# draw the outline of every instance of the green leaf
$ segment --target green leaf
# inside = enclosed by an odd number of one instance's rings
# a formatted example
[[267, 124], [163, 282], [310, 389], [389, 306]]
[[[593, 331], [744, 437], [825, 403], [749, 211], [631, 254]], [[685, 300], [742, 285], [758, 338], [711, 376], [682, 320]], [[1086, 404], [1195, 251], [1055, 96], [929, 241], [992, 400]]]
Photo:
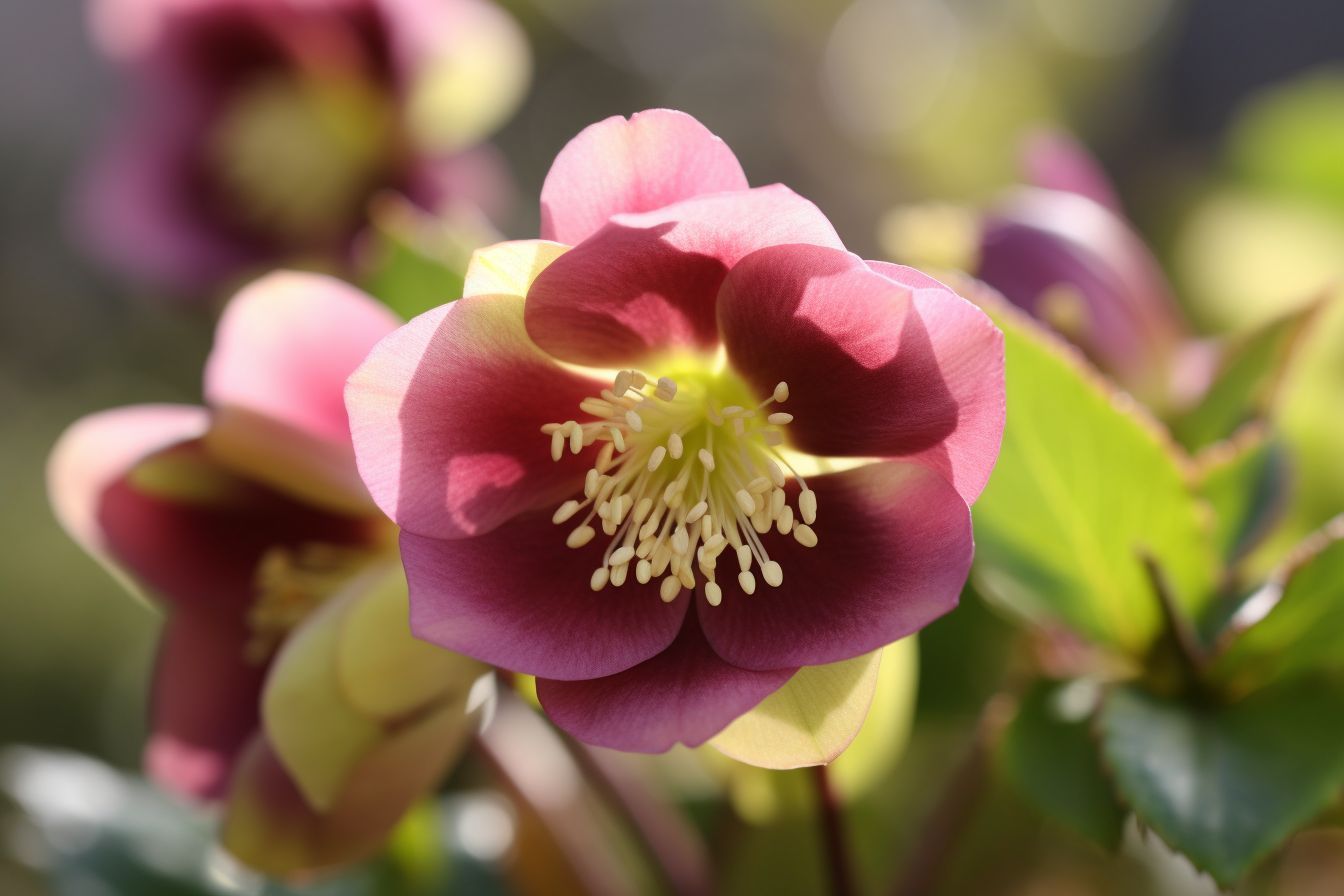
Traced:
[[1337, 292], [1323, 309], [1320, 319], [1297, 351], [1282, 388], [1274, 421], [1288, 448], [1293, 479], [1284, 521], [1262, 552], [1266, 568], [1276, 565], [1287, 551], [1344, 509], [1344, 400], [1344, 292]]
[[1236, 690], [1244, 690], [1270, 682], [1311, 673], [1344, 671], [1344, 517], [1339, 517], [1300, 546], [1293, 559], [1242, 605], [1225, 636], [1227, 647], [1217, 656], [1213, 672]]
[[1169, 578], [1178, 605], [1195, 617], [1211, 595], [1214, 572], [1213, 554], [1199, 504], [1189, 490], [1176, 447], [1133, 400], [1107, 386], [1079, 355], [1004, 302], [986, 300], [986, 309], [1006, 334], [1007, 424], [996, 470], [974, 510], [977, 582], [981, 592], [1030, 622], [1043, 625], [1062, 623], [1097, 643], [1136, 656], [1152, 642], [1160, 627], [1160, 611], [1139, 554], [1152, 554]]
[[406, 319], [460, 298], [467, 265], [473, 251], [498, 237], [482, 222], [464, 216], [435, 218], [416, 207], [402, 197], [390, 194], [379, 197], [370, 208], [371, 224], [361, 258], [361, 286]]
[[1264, 427], [1252, 426], [1232, 440], [1215, 444], [1197, 457], [1194, 466], [1195, 490], [1209, 505], [1213, 513], [1213, 546], [1225, 565], [1231, 565], [1241, 558], [1265, 536], [1282, 511], [1288, 487], [1289, 477], [1283, 446]]
[[1243, 424], [1266, 416], [1282, 384], [1290, 360], [1319, 316], [1321, 303], [1315, 302], [1267, 323], [1230, 341], [1222, 347], [1218, 368], [1211, 385], [1198, 405], [1175, 421], [1174, 433], [1183, 445], [1194, 451], [1231, 436]]
[[1009, 781], [1044, 814], [1111, 851], [1120, 843], [1126, 813], [1102, 767], [1098, 747], [1090, 730], [1090, 715], [1094, 702], [1085, 691], [1096, 686], [1082, 680], [1066, 684], [1042, 682], [1034, 686], [1020, 702], [1016, 715], [1005, 730], [998, 751], [999, 765]]
[[1099, 716], [1103, 755], [1122, 798], [1132, 807], [1140, 821], [1225, 887], [1234, 883], [1299, 827], [1307, 824], [1337, 798], [1344, 781], [1344, 694], [1338, 685], [1304, 680], [1292, 685], [1261, 691], [1233, 705], [1217, 707], [1191, 705], [1155, 696], [1133, 687], [1119, 687], [1108, 693]]

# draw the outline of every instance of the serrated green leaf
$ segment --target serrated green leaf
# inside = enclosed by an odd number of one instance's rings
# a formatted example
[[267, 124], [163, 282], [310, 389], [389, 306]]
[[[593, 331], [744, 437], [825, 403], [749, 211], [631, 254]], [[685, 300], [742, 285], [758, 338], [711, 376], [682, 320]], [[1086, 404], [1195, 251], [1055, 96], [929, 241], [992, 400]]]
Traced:
[[1227, 647], [1215, 658], [1214, 673], [1237, 690], [1245, 690], [1275, 681], [1311, 673], [1344, 671], [1344, 516], [1304, 542], [1288, 565], [1248, 599], [1231, 622], [1232, 629], [1225, 635]]
[[1143, 823], [1224, 886], [1233, 884], [1298, 828], [1308, 823], [1337, 798], [1344, 781], [1344, 695], [1339, 686], [1313, 680], [1261, 691], [1231, 706], [1201, 706], [1158, 697], [1133, 687], [1119, 687], [1108, 693], [1099, 716], [1103, 755], [1120, 794]]
[[1126, 814], [1101, 765], [1098, 746], [1090, 730], [1090, 708], [1072, 706], [1086, 682], [1069, 683], [1039, 682], [1021, 700], [1016, 714], [1005, 730], [997, 752], [1001, 770], [1020, 793], [1044, 814], [1110, 851], [1119, 846]]
[[1020, 313], [988, 300], [986, 309], [1005, 333], [1007, 376], [1007, 425], [996, 469], [974, 512], [977, 581], [982, 593], [1035, 624], [1063, 623], [1096, 643], [1136, 656], [1152, 642], [1160, 627], [1160, 611], [1140, 558], [1141, 551], [1153, 555], [1168, 577], [1178, 604], [1194, 617], [1210, 598], [1214, 576], [1213, 554], [1197, 501], [1189, 489], [1174, 446], [1132, 400], [1108, 387], [1075, 353]]
[[1219, 443], [1197, 456], [1195, 466], [1195, 490], [1209, 505], [1213, 513], [1213, 547], [1225, 565], [1230, 565], [1240, 559], [1266, 535], [1282, 510], [1288, 487], [1289, 477], [1283, 446], [1264, 428], [1252, 427], [1232, 441]]
[[1229, 438], [1241, 425], [1266, 416], [1282, 384], [1290, 360], [1319, 315], [1320, 303], [1315, 303], [1288, 313], [1232, 340], [1223, 347], [1217, 371], [1209, 389], [1195, 407], [1174, 422], [1174, 434], [1189, 450], [1196, 451], [1222, 439]]

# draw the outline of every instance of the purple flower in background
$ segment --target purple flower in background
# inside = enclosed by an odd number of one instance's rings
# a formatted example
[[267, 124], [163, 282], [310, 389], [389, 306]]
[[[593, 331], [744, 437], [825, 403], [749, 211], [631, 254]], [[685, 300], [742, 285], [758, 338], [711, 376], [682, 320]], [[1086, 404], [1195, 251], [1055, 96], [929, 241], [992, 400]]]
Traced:
[[79, 223], [93, 251], [133, 275], [179, 290], [202, 289], [279, 264], [338, 267], [364, 224], [368, 201], [381, 190], [399, 191], [427, 209], [463, 202], [494, 211], [507, 191], [507, 177], [492, 151], [477, 144], [514, 109], [528, 77], [528, 52], [515, 22], [484, 0], [95, 0], [90, 9], [94, 41], [127, 75], [130, 101], [88, 169], [79, 197]]

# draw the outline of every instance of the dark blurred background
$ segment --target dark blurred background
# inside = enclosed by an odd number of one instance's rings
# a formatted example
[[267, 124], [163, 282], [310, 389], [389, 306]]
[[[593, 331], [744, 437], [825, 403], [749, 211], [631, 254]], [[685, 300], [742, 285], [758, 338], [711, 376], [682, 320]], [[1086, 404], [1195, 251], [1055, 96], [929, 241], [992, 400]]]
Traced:
[[[500, 229], [513, 238], [536, 234], [536, 197], [550, 160], [568, 138], [597, 118], [653, 106], [675, 106], [698, 117], [733, 146], [754, 185], [781, 180], [820, 204], [855, 252], [882, 255], [879, 223], [893, 206], [926, 199], [980, 200], [1015, 181], [1017, 138], [1027, 127], [1054, 122], [1073, 130], [1097, 153], [1205, 328], [1227, 325], [1229, 318], [1201, 307], [1200, 264], [1181, 261], [1187, 223], [1219, 182], [1224, 138], [1246, 103], [1267, 87], [1344, 61], [1344, 6], [1335, 0], [995, 0], [680, 0], [512, 0], [504, 4], [523, 24], [536, 55], [532, 88], [520, 111], [495, 139], [516, 178], [517, 205]], [[118, 83], [89, 47], [81, 4], [73, 0], [8, 0], [0, 6], [0, 512], [0, 743], [67, 747], [133, 768], [141, 743], [144, 687], [157, 620], [126, 595], [57, 529], [46, 501], [42, 474], [46, 453], [65, 425], [86, 412], [126, 403], [199, 400], [200, 370], [213, 326], [207, 315], [120, 280], [88, 262], [70, 236], [68, 213], [73, 177], [117, 107]], [[969, 604], [923, 637], [922, 720], [970, 718], [1008, 660], [1002, 630], [981, 607]], [[0, 869], [0, 893], [19, 886]]]

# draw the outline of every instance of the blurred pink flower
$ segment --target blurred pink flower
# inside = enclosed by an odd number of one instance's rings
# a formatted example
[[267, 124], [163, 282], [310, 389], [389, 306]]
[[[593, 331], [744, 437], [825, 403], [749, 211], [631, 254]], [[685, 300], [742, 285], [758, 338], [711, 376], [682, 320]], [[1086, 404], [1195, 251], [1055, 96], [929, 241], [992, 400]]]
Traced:
[[[166, 612], [153, 682], [145, 766], [154, 779], [188, 798], [226, 802], [225, 844], [251, 865], [280, 875], [360, 858], [376, 847], [412, 801], [436, 783], [461, 741], [463, 674], [480, 675], [483, 667], [412, 640], [406, 623], [405, 586], [395, 555], [395, 532], [373, 505], [356, 474], [342, 392], [346, 378], [376, 341], [399, 324], [390, 311], [347, 285], [318, 275], [274, 274], [248, 287], [226, 308], [205, 373], [207, 408], [171, 405], [129, 407], [90, 415], [72, 426], [55, 447], [49, 467], [49, 491], [59, 519], [77, 541]], [[422, 681], [387, 681], [394, 668], [367, 658], [406, 650]], [[309, 744], [300, 726], [314, 730], [325, 743]], [[359, 779], [372, 775], [380, 784], [373, 789]], [[407, 741], [421, 745], [407, 756]]]
[[816, 206], [780, 185], [751, 189], [730, 149], [688, 115], [659, 109], [593, 124], [561, 150], [541, 190], [543, 241], [503, 244], [476, 255], [464, 298], [421, 316], [381, 341], [350, 381], [346, 394], [360, 471], [376, 503], [399, 524], [416, 635], [484, 661], [538, 677], [539, 700], [553, 721], [587, 743], [650, 753], [704, 742], [788, 681], [800, 667], [856, 658], [914, 632], [954, 607], [971, 561], [970, 504], [982, 490], [997, 455], [1004, 415], [1002, 336], [981, 311], [915, 270], [852, 256]]
[[1181, 369], [1182, 350], [1191, 335], [1172, 290], [1156, 259], [1123, 215], [1114, 190], [1098, 164], [1071, 138], [1052, 131], [1034, 134], [1024, 145], [1024, 167], [1031, 186], [1011, 191], [985, 213], [981, 228], [976, 275], [1016, 304], [1045, 321], [1084, 350], [1095, 363], [1144, 400], [1161, 407], [1171, 400], [1174, 374]]
[[178, 290], [202, 289], [284, 263], [338, 268], [365, 221], [368, 201], [381, 190], [400, 191], [427, 209], [463, 201], [496, 213], [508, 189], [507, 175], [492, 149], [478, 144], [516, 106], [528, 78], [528, 50], [510, 17], [482, 0], [95, 0], [90, 8], [94, 41], [129, 76], [129, 106], [91, 164], [79, 195], [80, 226], [94, 251], [127, 272]]

